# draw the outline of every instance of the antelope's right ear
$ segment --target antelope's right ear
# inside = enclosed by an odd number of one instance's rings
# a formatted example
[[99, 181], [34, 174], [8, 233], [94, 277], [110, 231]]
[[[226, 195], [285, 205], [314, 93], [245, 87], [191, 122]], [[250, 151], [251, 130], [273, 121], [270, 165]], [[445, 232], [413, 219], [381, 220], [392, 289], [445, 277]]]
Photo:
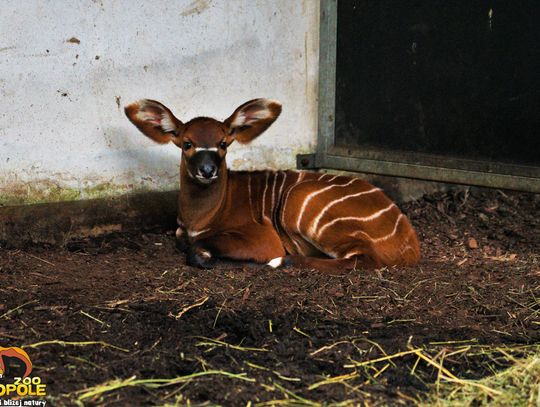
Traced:
[[181, 136], [185, 125], [173, 115], [171, 111], [165, 106], [157, 101], [146, 99], [142, 99], [125, 107], [125, 114], [134, 125], [145, 135], [160, 144], [164, 144], [174, 140]]

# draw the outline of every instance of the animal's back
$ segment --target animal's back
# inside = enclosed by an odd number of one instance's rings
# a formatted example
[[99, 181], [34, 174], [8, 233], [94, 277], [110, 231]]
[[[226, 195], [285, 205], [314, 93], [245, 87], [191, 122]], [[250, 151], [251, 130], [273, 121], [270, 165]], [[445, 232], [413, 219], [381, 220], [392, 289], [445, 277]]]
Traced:
[[290, 185], [281, 196], [280, 225], [292, 242], [292, 250], [287, 250], [294, 254], [311, 255], [322, 253], [333, 258], [349, 258], [356, 256], [368, 258], [374, 266], [387, 265], [412, 265], [418, 262], [420, 255], [419, 243], [415, 232], [407, 218], [391, 200], [378, 188], [360, 179], [326, 174], [306, 173], [302, 180]]

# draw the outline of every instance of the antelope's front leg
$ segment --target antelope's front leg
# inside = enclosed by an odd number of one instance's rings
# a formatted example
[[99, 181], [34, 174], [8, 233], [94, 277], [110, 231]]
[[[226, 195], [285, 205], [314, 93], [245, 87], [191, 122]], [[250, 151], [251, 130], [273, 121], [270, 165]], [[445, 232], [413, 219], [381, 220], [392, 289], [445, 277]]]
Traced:
[[188, 237], [187, 239], [187, 234], [184, 229], [183, 225], [180, 225], [177, 229], [175, 233], [176, 240], [175, 245], [177, 250], [183, 253], [186, 252], [189, 246]]
[[187, 248], [186, 255], [186, 261], [187, 265], [200, 268], [212, 268], [215, 262], [215, 258], [211, 252], [206, 247], [205, 241], [201, 241], [192, 244]]
[[258, 225], [235, 230], [226, 231], [210, 237], [195, 241], [189, 248], [187, 254], [187, 264], [193, 266], [204, 268], [212, 267], [215, 258], [223, 258], [241, 261], [253, 261], [259, 263], [265, 263], [277, 257], [281, 257], [285, 255], [285, 250], [278, 235], [273, 228], [262, 225]]

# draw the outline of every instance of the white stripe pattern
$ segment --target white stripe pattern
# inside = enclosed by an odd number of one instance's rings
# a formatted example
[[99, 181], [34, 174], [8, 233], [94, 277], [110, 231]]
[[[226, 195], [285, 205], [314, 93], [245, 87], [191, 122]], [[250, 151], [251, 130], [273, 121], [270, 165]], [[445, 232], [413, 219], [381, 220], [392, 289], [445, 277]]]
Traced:
[[[400, 220], [405, 218], [404, 214], [400, 214], [397, 218], [392, 232], [387, 235], [378, 238], [374, 238], [369, 235], [363, 231], [357, 231], [351, 235], [354, 236], [361, 234], [367, 237], [370, 242], [379, 242], [387, 240], [396, 234]], [[355, 250], [347, 253], [343, 256], [346, 260], [347, 259], [357, 255], [365, 254], [365, 251], [359, 250], [361, 251]], [[405, 240], [406, 244], [401, 246], [399, 250], [401, 256], [403, 256], [404, 252], [408, 250], [408, 249], [412, 250], [412, 248], [408, 242], [409, 236]]]
[[285, 209], [286, 209], [289, 196], [293, 188], [297, 185], [298, 185], [300, 177], [300, 173], [299, 172], [295, 172], [293, 173], [298, 175], [296, 180], [293, 182], [291, 184], [284, 199], [283, 204], [281, 210], [281, 224], [284, 225], [285, 217], [284, 218], [285, 213]]
[[263, 220], [264, 218], [268, 219], [265, 214], [265, 206], [266, 194], [268, 187], [269, 173], [268, 171], [266, 172], [265, 185], [262, 200], [262, 216]]
[[282, 193], [285, 183], [287, 175], [286, 171], [285, 173], [284, 171], [283, 174], [284, 175], [279, 191], [279, 199], [281, 199]]
[[382, 215], [386, 212], [394, 208], [396, 204], [392, 203], [390, 205], [368, 216], [362, 217], [346, 217], [336, 218], [330, 221], [321, 227], [316, 233], [315, 238], [320, 238], [320, 237], [326, 229], [338, 222], [345, 221], [352, 221], [367, 222], [376, 219]]
[[404, 219], [404, 216], [401, 212], [400, 214], [397, 218], [393, 229], [392, 232], [384, 236], [376, 238], [374, 238], [367, 234], [366, 232], [362, 231], [358, 231], [353, 233], [352, 236], [355, 236], [359, 234], [362, 234], [368, 237], [370, 241], [375, 242], [379, 242], [387, 240], [396, 234], [398, 227], [399, 224], [402, 219]]
[[348, 199], [380, 191], [380, 189], [376, 187], [369, 190], [357, 193], [344, 196], [329, 203], [325, 206], [317, 216], [310, 226], [308, 230], [308, 236], [314, 236], [316, 232], [319, 223], [321, 219], [328, 210], [333, 206]]
[[297, 221], [296, 230], [300, 233], [300, 226], [303, 215], [306, 208], [309, 202], [316, 196], [336, 187], [346, 187], [350, 185], [358, 179], [353, 179], [346, 183], [347, 184], [342, 184], [338, 185], [334, 184], [323, 188], [317, 191], [308, 194], [304, 200], [299, 212]]
[[[279, 189], [276, 205], [276, 210], [278, 207], [282, 197], [282, 193], [285, 183], [287, 175], [288, 174], [284, 171], [279, 173], [284, 175]], [[276, 211], [273, 215], [273, 225], [279, 232], [281, 229], [278, 224], [279, 222], [278, 223], [279, 214], [277, 210]]]
[[273, 213], [275, 205], [275, 192], [277, 180], [278, 173], [274, 172], [273, 173], [273, 177], [274, 177], [273, 181], [272, 194], [272, 200], [270, 213], [270, 217], [273, 218]]
[[390, 234], [377, 238], [373, 238], [371, 239], [375, 242], [378, 242], [387, 240], [396, 234], [400, 221], [405, 218], [403, 214], [401, 212], [396, 220], [395, 225], [393, 230]]
[[[300, 184], [305, 176], [305, 172], [292, 172], [298, 175], [296, 180], [292, 183], [288, 190], [284, 199], [283, 204], [281, 208], [281, 225], [285, 225], [285, 209], [286, 209], [289, 196], [294, 188], [295, 187]], [[285, 230], [285, 231], [294, 245], [297, 249], [298, 253], [303, 255], [301, 248], [297, 241]]]

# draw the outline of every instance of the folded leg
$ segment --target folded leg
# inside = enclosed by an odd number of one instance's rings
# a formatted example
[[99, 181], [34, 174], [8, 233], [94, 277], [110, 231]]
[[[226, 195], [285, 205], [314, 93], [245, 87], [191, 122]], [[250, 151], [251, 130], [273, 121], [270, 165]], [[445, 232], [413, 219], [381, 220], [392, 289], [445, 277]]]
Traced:
[[261, 263], [265, 263], [276, 257], [281, 257], [285, 255], [285, 250], [275, 230], [270, 226], [256, 224], [221, 232], [217, 234], [194, 242], [189, 248], [187, 254], [187, 261], [189, 265], [205, 268], [211, 267], [215, 258], [223, 258], [242, 261], [252, 261]]

